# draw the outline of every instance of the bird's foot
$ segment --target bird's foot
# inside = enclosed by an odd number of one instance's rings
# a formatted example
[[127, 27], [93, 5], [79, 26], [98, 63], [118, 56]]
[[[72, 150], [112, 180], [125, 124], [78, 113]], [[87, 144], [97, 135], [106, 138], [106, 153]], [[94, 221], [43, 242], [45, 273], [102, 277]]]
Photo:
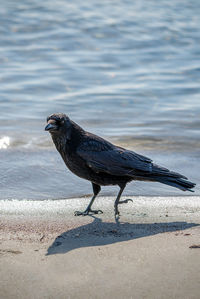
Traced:
[[96, 214], [101, 214], [104, 212], [101, 210], [96, 210], [86, 209], [86, 210], [82, 212], [80, 211], [75, 211], [74, 214], [76, 216], [84, 216]]
[[123, 200], [119, 201], [117, 205], [115, 205], [115, 219], [118, 220], [120, 219], [120, 213], [118, 209], [118, 204], [122, 204], [130, 202], [129, 201], [133, 202], [133, 200], [131, 199], [125, 199], [127, 200]]
[[133, 200], [131, 199], [127, 199], [125, 200], [119, 201], [118, 204], [122, 204], [127, 203], [130, 201], [133, 202]]
[[118, 219], [120, 218], [120, 213], [117, 206], [115, 206], [115, 218], [119, 218]]
[[116, 223], [118, 223], [120, 218], [120, 214], [118, 210], [119, 209], [115, 210], [115, 219]]

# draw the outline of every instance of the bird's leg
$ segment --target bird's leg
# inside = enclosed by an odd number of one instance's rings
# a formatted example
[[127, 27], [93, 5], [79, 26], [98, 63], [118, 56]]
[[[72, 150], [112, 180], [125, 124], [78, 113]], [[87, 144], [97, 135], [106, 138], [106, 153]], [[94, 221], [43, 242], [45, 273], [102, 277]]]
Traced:
[[118, 185], [120, 186], [120, 190], [118, 194], [114, 204], [115, 212], [115, 219], [118, 215], [118, 219], [120, 214], [120, 212], [119, 214], [118, 205], [119, 204], [128, 202], [128, 200], [122, 201], [120, 201], [120, 198], [123, 191], [126, 185], [127, 184], [122, 184], [124, 185]]
[[85, 211], [81, 212], [82, 211], [75, 211], [74, 215], [77, 216], [83, 215], [84, 216], [88, 215], [89, 213], [93, 214], [104, 213], [100, 210], [92, 210], [91, 207], [95, 199], [99, 192], [100, 192], [101, 188], [99, 185], [92, 183], [93, 188], [93, 192], [94, 194], [88, 206]]

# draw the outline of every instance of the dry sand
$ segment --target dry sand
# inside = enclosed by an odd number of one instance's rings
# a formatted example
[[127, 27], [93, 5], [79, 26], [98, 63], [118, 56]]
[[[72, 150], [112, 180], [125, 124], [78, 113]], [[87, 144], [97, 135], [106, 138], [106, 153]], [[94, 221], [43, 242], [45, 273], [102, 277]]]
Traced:
[[105, 214], [92, 217], [74, 217], [73, 212], [77, 206], [79, 210], [87, 205], [88, 198], [52, 201], [4, 201], [0, 201], [0, 299], [13, 298], [17, 299], [32, 298], [124, 298], [175, 298], [200, 299], [200, 291], [200, 234], [200, 197], [194, 197], [133, 197], [133, 202], [120, 206], [121, 216], [119, 224], [115, 222], [113, 215], [113, 204], [114, 198], [99, 198], [95, 203], [96, 208], [103, 208]]

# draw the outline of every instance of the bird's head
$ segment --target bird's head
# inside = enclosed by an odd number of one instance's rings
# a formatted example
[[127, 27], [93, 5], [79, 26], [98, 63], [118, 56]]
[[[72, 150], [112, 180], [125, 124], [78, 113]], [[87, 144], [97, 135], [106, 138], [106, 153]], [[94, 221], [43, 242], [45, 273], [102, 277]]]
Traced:
[[47, 124], [45, 128], [45, 131], [49, 131], [52, 135], [59, 135], [64, 134], [68, 135], [65, 137], [69, 137], [69, 136], [71, 129], [71, 122], [69, 118], [69, 117], [62, 113], [56, 113], [47, 117]]

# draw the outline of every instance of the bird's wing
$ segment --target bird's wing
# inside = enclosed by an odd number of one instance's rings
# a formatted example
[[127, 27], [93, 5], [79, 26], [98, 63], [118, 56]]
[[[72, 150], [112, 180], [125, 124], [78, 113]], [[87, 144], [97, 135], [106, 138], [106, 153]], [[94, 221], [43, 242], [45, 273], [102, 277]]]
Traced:
[[132, 151], [127, 150], [116, 146], [114, 146], [109, 143], [100, 142], [95, 140], [83, 142], [77, 149], [77, 153], [86, 163], [93, 171], [98, 172], [105, 172], [114, 175], [131, 175], [129, 176], [136, 175], [142, 175], [142, 173], [151, 173], [152, 169], [152, 160], [144, 156], [138, 154]]

